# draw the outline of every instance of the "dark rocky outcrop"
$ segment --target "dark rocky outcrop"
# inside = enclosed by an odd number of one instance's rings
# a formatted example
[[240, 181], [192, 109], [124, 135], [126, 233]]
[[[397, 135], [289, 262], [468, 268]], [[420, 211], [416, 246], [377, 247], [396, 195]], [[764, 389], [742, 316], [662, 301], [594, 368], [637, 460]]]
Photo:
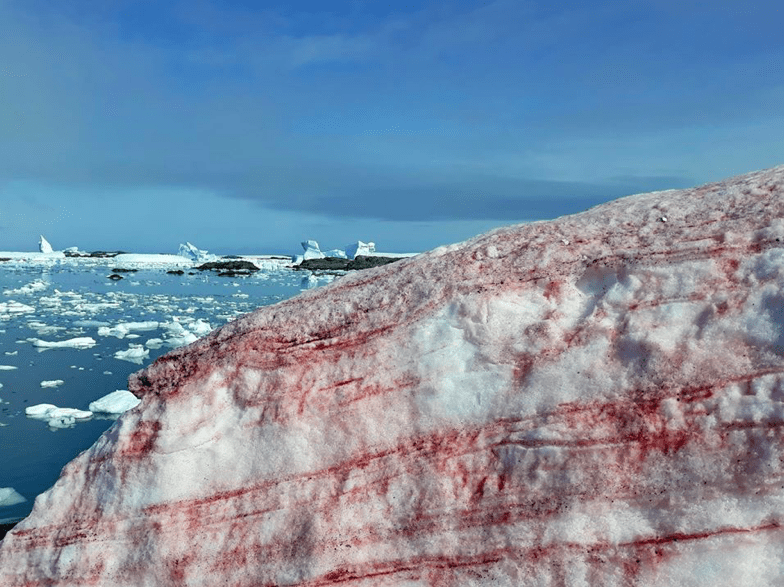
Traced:
[[354, 260], [334, 257], [328, 257], [320, 259], [308, 259], [303, 261], [298, 265], [294, 266], [295, 270], [327, 271], [332, 270], [340, 270], [344, 271], [359, 270], [385, 265], [400, 260], [402, 257], [361, 256], [357, 256]]
[[115, 257], [120, 254], [125, 254], [125, 251], [95, 251], [87, 253], [76, 251], [65, 251], [64, 254], [67, 257], [79, 257], [102, 258], [111, 258]]
[[242, 260], [232, 260], [228, 261], [218, 261], [208, 262], [194, 268], [200, 271], [208, 270], [229, 271], [249, 271], [254, 272], [260, 270], [257, 266], [251, 262]]
[[115, 280], [115, 281], [123, 279], [123, 277], [122, 276], [115, 273], [114, 273], [109, 276], [108, 275], [108, 279]]
[[123, 268], [113, 268], [112, 271], [114, 273], [120, 273], [137, 272], [138, 270], [139, 269]]
[[0, 258], [0, 262], [4, 262], [12, 260], [9, 258], [2, 257], [4, 258]]
[[183, 275], [185, 271], [181, 270], [169, 270], [165, 273], [173, 275]]

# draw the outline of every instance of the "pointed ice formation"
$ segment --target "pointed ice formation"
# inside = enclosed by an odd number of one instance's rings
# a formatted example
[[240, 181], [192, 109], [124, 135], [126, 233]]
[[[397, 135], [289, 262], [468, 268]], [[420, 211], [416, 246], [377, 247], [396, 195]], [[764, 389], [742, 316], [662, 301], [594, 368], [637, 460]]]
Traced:
[[43, 235], [40, 235], [39, 246], [39, 251], [42, 253], [52, 253], [53, 249], [49, 242], [45, 238]]
[[204, 263], [217, 259], [216, 255], [209, 254], [207, 250], [201, 250], [189, 242], [184, 243], [186, 244], [179, 244], [178, 255], [186, 258], [198, 263]]
[[784, 581], [784, 229], [784, 166], [696, 188], [631, 196], [559, 220], [509, 227], [383, 267], [350, 274], [326, 286], [245, 316], [168, 355], [131, 377], [129, 389], [142, 400], [91, 447], [66, 466], [54, 487], [36, 499], [34, 511], [0, 543], [0, 584], [6, 587], [183, 585], [392, 586], [526, 586], [781, 585]]

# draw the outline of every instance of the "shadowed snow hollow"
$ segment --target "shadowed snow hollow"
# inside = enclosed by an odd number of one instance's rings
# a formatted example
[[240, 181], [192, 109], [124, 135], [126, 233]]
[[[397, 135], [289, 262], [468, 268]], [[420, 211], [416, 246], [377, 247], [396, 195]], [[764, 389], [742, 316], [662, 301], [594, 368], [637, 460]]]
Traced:
[[287, 585], [514, 586], [781, 585], [784, 580], [784, 288], [784, 166], [696, 188], [630, 196], [571, 217], [502, 229], [387, 266], [342, 277], [330, 285], [250, 314], [164, 357], [131, 378], [129, 389], [142, 401], [65, 469], [55, 486], [37, 499], [33, 513], [8, 534], [0, 547], [0, 585], [231, 586]]

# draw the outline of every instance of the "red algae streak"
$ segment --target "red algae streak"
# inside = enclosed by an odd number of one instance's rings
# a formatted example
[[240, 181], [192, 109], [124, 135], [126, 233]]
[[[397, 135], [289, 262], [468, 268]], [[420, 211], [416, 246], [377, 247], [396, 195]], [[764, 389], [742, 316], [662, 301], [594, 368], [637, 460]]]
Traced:
[[781, 315], [776, 305], [784, 296], [784, 166], [693, 189], [632, 196], [556, 221], [509, 227], [366, 273], [358, 273], [236, 320], [186, 348], [176, 350], [132, 377], [128, 387], [144, 402], [95, 446], [66, 468], [58, 484], [38, 501], [32, 515], [0, 542], [0, 585], [7, 586], [347, 586], [455, 587], [503, 585], [641, 587], [666, 584], [756, 586], [782, 583], [784, 563], [784, 365]]

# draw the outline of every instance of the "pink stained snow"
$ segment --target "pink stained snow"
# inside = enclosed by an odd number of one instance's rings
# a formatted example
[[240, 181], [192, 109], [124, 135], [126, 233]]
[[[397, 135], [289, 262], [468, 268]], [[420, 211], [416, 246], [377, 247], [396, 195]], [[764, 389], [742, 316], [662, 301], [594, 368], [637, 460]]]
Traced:
[[696, 188], [630, 196], [574, 216], [502, 229], [381, 268], [350, 274], [329, 285], [250, 314], [163, 358], [131, 378], [129, 389], [143, 401], [67, 467], [54, 487], [36, 500], [34, 511], [0, 544], [0, 584], [6, 586], [420, 586], [508, 585], [515, 586], [781, 585], [784, 573], [784, 166]]

